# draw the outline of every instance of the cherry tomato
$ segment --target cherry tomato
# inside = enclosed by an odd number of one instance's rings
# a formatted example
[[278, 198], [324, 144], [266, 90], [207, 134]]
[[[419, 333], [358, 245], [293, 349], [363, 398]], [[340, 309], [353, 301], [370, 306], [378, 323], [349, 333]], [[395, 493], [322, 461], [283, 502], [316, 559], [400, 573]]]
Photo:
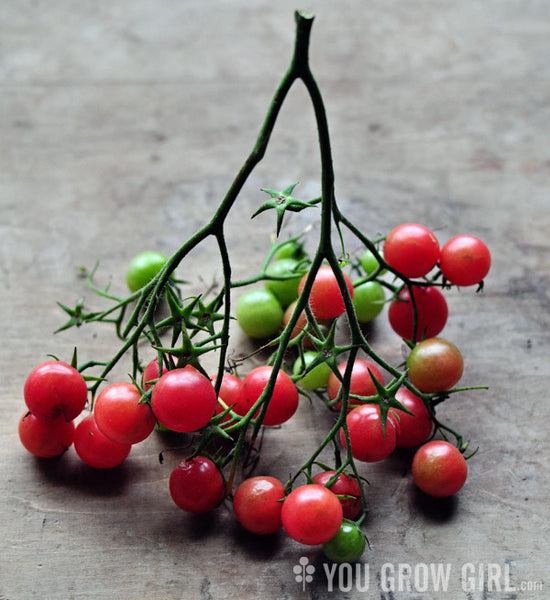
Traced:
[[385, 302], [385, 295], [384, 290], [381, 284], [375, 281], [368, 281], [354, 287], [353, 303], [358, 321], [364, 323], [371, 321], [383, 310]]
[[281, 514], [285, 493], [283, 484], [276, 478], [268, 476], [255, 476], [245, 480], [237, 487], [233, 499], [233, 508], [236, 518], [247, 531], [257, 534], [267, 535], [277, 533], [282, 527]]
[[[306, 373], [296, 382], [305, 389], [317, 389], [326, 386], [332, 371], [329, 365], [325, 362], [321, 362]], [[318, 356], [317, 352], [311, 351], [306, 351], [303, 355], [303, 360], [299, 356], [295, 361], [293, 367], [293, 374], [297, 375], [304, 372], [305, 370]]]
[[491, 262], [491, 256], [488, 248], [482, 240], [472, 235], [458, 235], [447, 241], [441, 249], [440, 264], [441, 271], [446, 280], [455, 285], [460, 286], [469, 286], [477, 284], [481, 282], [490, 270]]
[[[295, 338], [305, 329], [314, 333], [311, 327], [308, 327], [308, 321], [305, 312], [301, 312], [299, 316], [290, 337], [291, 340]], [[296, 302], [292, 302], [286, 309], [283, 318], [283, 327], [287, 326], [294, 312], [296, 306]], [[307, 335], [302, 338], [302, 343], [304, 348], [313, 348], [314, 344]], [[327, 332], [329, 320], [325, 320], [320, 322], [316, 321], [322, 332]]]
[[270, 337], [278, 333], [281, 328], [283, 321], [283, 309], [278, 299], [270, 291], [263, 289], [254, 289], [246, 292], [241, 296], [237, 302], [236, 309], [236, 315], [237, 321], [242, 330], [249, 336], [256, 339], [261, 339]]
[[26, 405], [36, 418], [43, 420], [52, 420], [62, 414], [67, 422], [75, 419], [82, 411], [86, 403], [87, 397], [87, 385], [82, 375], [70, 365], [60, 361], [48, 361], [34, 368], [28, 376], [24, 385], [24, 397]]
[[[264, 282], [265, 288], [273, 294], [279, 301], [283, 308], [287, 306], [297, 299], [298, 295], [298, 287], [304, 273], [297, 270], [300, 261], [290, 258], [284, 258], [275, 261], [268, 266], [267, 271], [267, 275], [275, 277], [285, 277], [285, 279], [266, 279]], [[288, 276], [295, 274], [292, 278]]]
[[[143, 372], [142, 379], [142, 386], [144, 391], [148, 391], [154, 384], [159, 377], [158, 357], [149, 362], [145, 368]], [[162, 363], [162, 371], [161, 375], [169, 370], [164, 361]], [[174, 365], [177, 365], [177, 358], [173, 358]]]
[[[283, 371], [279, 369], [269, 404], [262, 425], [275, 426], [284, 423], [292, 417], [298, 408], [299, 396], [297, 388], [289, 376]], [[247, 414], [263, 392], [271, 376], [272, 366], [260, 366], [249, 372], [244, 379], [238, 404], [233, 408], [236, 413], [243, 416]], [[257, 417], [261, 409], [258, 410], [253, 417]]]
[[[369, 275], [373, 273], [378, 269], [380, 264], [378, 260], [374, 254], [368, 249], [366, 249], [359, 260], [362, 267], [365, 272], [365, 274]], [[380, 275], [386, 273], [386, 269], [383, 269], [380, 273]], [[383, 258], [383, 254], [381, 253], [381, 254]]]
[[209, 458], [202, 456], [197, 456], [191, 459], [184, 459], [172, 472], [169, 479], [169, 489], [171, 497], [176, 505], [184, 511], [192, 513], [203, 513], [211, 511], [221, 503], [225, 494], [225, 486], [223, 477], [217, 466]]
[[[354, 519], [358, 516], [362, 509], [361, 490], [359, 482], [354, 478], [344, 473], [341, 473], [329, 489], [338, 496], [349, 496], [346, 498], [339, 498], [343, 511], [343, 515], [345, 519]], [[326, 486], [335, 473], [334, 469], [320, 472], [313, 477], [313, 482], [321, 485]]]
[[94, 404], [94, 412], [96, 424], [103, 434], [114, 441], [123, 444], [135, 444], [147, 438], [155, 427], [156, 419], [148, 402], [141, 403], [141, 393], [136, 386], [128, 382], [116, 382], [106, 387], [97, 397]]
[[217, 405], [217, 397], [211, 380], [192, 366], [188, 365], [182, 368], [173, 369], [164, 373], [154, 386], [151, 399], [151, 406], [154, 414], [160, 423], [170, 430], [178, 432], [189, 432], [196, 431], [206, 426], [215, 413]]
[[[420, 287], [416, 285], [413, 289], [413, 296], [417, 311], [417, 320], [416, 341], [438, 335], [445, 326], [448, 315], [448, 307], [444, 296], [435, 286]], [[391, 302], [388, 313], [389, 322], [394, 331], [401, 337], [407, 340], [412, 340], [414, 324], [414, 312], [408, 288], [404, 288], [399, 294], [397, 299]]]
[[323, 551], [326, 557], [333, 562], [342, 563], [352, 563], [358, 561], [363, 554], [366, 546], [366, 539], [364, 534], [359, 525], [351, 520], [344, 519], [337, 534], [330, 540], [323, 545]]
[[396, 445], [400, 448], [413, 448], [423, 443], [429, 438], [432, 433], [434, 425], [427, 408], [422, 400], [405, 387], [401, 387], [396, 393], [395, 397], [403, 406], [411, 411], [413, 415], [408, 414], [398, 409], [392, 409], [399, 419], [399, 426], [397, 432], [397, 440]]
[[[382, 384], [384, 384], [384, 378], [377, 365], [369, 361], [362, 359], [356, 359], [352, 368], [349, 393], [361, 396], [372, 396], [377, 393], [375, 385], [372, 380], [371, 374]], [[331, 400], [335, 399], [340, 391], [342, 383], [335, 373], [332, 371], [328, 379], [327, 388], [328, 395]], [[350, 398], [348, 404], [349, 409], [362, 404], [362, 402], [356, 399]], [[347, 365], [347, 361], [338, 365], [338, 370], [343, 378]], [[341, 404], [339, 401], [334, 407], [339, 411]]]
[[441, 338], [433, 337], [418, 343], [411, 351], [407, 359], [407, 365], [409, 378], [412, 384], [417, 387], [420, 391], [428, 393], [448, 390], [455, 386], [462, 376], [463, 370], [463, 358], [457, 347], [450, 342]]
[[135, 292], [143, 287], [151, 281], [164, 266], [167, 261], [167, 257], [161, 253], [154, 251], [146, 251], [135, 256], [130, 262], [127, 268], [126, 277], [127, 286], [131, 292]]
[[307, 545], [314, 545], [323, 544], [333, 538], [337, 533], [342, 523], [343, 517], [342, 507], [336, 495], [325, 487], [317, 484], [307, 484], [296, 488], [288, 495], [284, 501], [281, 514], [283, 528], [290, 537], [300, 543]]
[[387, 263], [406, 277], [410, 278], [421, 277], [425, 275], [435, 266], [438, 261], [440, 253], [439, 243], [433, 232], [425, 226], [414, 223], [405, 223], [394, 228], [387, 236], [383, 246], [384, 258]]
[[[223, 374], [221, 386], [220, 387], [218, 396], [228, 408], [233, 408], [239, 401], [243, 381], [237, 376], [227, 372]], [[225, 409], [219, 402], [216, 408], [216, 414], [222, 413]], [[222, 421], [222, 423], [230, 420], [232, 418], [227, 414]], [[214, 385], [216, 379], [216, 375], [212, 375], [211, 379]]]
[[[396, 444], [398, 425], [397, 421], [391, 413], [388, 414], [384, 431], [382, 425], [382, 420], [379, 406], [370, 404], [364, 404], [351, 410], [346, 418], [351, 445], [352, 457], [364, 462], [377, 462], [389, 456], [396, 449]], [[343, 448], [347, 448], [344, 430], [340, 429], [340, 438]]]
[[412, 464], [412, 473], [415, 484], [425, 493], [431, 496], [440, 498], [454, 495], [462, 488], [466, 480], [468, 470], [466, 460], [457, 447], [445, 441], [435, 440], [426, 443], [416, 451]]
[[121, 444], [113, 441], [103, 434], [98, 428], [93, 414], [83, 418], [76, 428], [74, 434], [74, 447], [81, 460], [88, 465], [94, 468], [101, 469], [112, 468], [121, 464], [127, 457], [131, 449], [131, 444]]
[[[333, 271], [330, 266], [326, 265], [319, 268], [312, 287], [309, 298], [309, 304], [316, 319], [320, 320], [333, 319], [342, 314], [345, 310], [344, 300]], [[350, 295], [353, 298], [353, 284], [347, 273], [342, 273]], [[303, 276], [299, 286], [299, 294], [303, 290], [308, 274]]]
[[73, 421], [67, 422], [61, 415], [49, 421], [41, 420], [34, 416], [31, 412], [27, 411], [20, 419], [18, 427], [18, 432], [21, 443], [30, 453], [38, 457], [47, 458], [53, 458], [61, 455], [72, 445], [75, 427]]

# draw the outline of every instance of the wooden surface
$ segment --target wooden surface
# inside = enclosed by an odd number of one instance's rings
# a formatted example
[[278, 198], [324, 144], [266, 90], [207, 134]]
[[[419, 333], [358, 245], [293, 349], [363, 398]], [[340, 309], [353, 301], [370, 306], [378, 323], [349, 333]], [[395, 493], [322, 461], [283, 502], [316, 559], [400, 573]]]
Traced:
[[[370, 568], [370, 590], [359, 592], [356, 581], [330, 592], [319, 549], [299, 546], [283, 536], [257, 541], [234, 524], [229, 505], [204, 518], [187, 517], [170, 502], [166, 479], [178, 456], [170, 455], [162, 466], [156, 456], [170, 441], [155, 436], [135, 448], [124, 466], [106, 474], [82, 467], [72, 450], [59, 460], [38, 462], [21, 448], [15, 429], [23, 408], [22, 389], [26, 374], [51, 353], [68, 361], [76, 344], [82, 359], [103, 357], [117, 348], [108, 330], [88, 328], [52, 336], [64, 320], [56, 301], [72, 303], [82, 296], [94, 303], [74, 267], [100, 261], [99, 280], [123, 294], [125, 264], [144, 248], [171, 253], [211, 215], [252, 146], [271, 96], [290, 58], [294, 33], [293, 2], [134, 0], [109, 3], [17, 0], [1, 5], [0, 186], [1, 345], [0, 506], [0, 599], [5, 600], [55, 600], [371, 598], [527, 599], [548, 597], [548, 408], [550, 328], [550, 4], [528, 0], [386, 2], [312, 0], [309, 7], [316, 14], [310, 58], [326, 101], [333, 141], [337, 196], [342, 209], [373, 236], [409, 219], [435, 228], [442, 240], [465, 231], [483, 237], [492, 249], [493, 267], [482, 295], [469, 290], [449, 292], [450, 318], [444, 334], [461, 348], [466, 358], [464, 384], [489, 384], [490, 392], [472, 392], [449, 402], [440, 413], [480, 450], [470, 462], [469, 482], [453, 501], [429, 504], [414, 490], [403, 454], [377, 465], [364, 465], [371, 510], [366, 529], [371, 545], [360, 563]], [[229, 220], [228, 231], [236, 276], [251, 273], [265, 253], [273, 227], [271, 215], [262, 215], [248, 230], [248, 217], [263, 198], [259, 187], [280, 188], [300, 180], [300, 193], [313, 198], [319, 189], [318, 153], [312, 114], [301, 87], [289, 97], [266, 157], [243, 191], [239, 215]], [[266, 434], [260, 470], [284, 478], [307, 457], [332, 418], [320, 408], [303, 403], [293, 421]], [[383, 591], [380, 574], [384, 564], [451, 564], [449, 591]], [[199, 287], [218, 273], [213, 248], [205, 248], [182, 268], [181, 276]], [[460, 573], [465, 563], [509, 569], [510, 581], [475, 580], [476, 590], [465, 588]], [[402, 349], [382, 314], [371, 336], [384, 355], [398, 364]], [[302, 556], [318, 569], [304, 590], [292, 571]], [[294, 234], [317, 216], [303, 213], [285, 231]], [[237, 333], [231, 338], [232, 352], [246, 351], [250, 344]]]

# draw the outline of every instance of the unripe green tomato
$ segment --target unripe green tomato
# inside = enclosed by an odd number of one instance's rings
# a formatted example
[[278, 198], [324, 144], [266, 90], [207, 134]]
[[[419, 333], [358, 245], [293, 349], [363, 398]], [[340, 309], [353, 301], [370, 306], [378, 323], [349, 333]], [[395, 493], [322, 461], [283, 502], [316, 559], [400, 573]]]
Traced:
[[[296, 381], [297, 384], [307, 389], [317, 389], [326, 386], [330, 375], [332, 371], [328, 364], [324, 362], [320, 363], [307, 373], [300, 379]], [[303, 356], [303, 362], [300, 356], [296, 360], [293, 366], [293, 373], [296, 375], [303, 371], [305, 367], [312, 363], [317, 356], [317, 352], [311, 351], [306, 351]]]
[[282, 326], [284, 312], [279, 300], [269, 291], [262, 289], [256, 289], [245, 292], [239, 299], [236, 306], [236, 313], [237, 321], [242, 330], [249, 336], [256, 339], [261, 339], [270, 337], [277, 333]]
[[296, 259], [301, 259], [305, 258], [306, 254], [303, 247], [303, 244], [298, 242], [292, 241], [287, 241], [279, 247], [274, 256], [276, 260], [289, 258]]
[[344, 518], [337, 534], [330, 540], [323, 545], [323, 551], [326, 557], [333, 562], [342, 563], [352, 563], [357, 561], [362, 555], [366, 546], [366, 539], [364, 534], [360, 527], [353, 521]]
[[152, 280], [167, 262], [167, 257], [160, 252], [152, 251], [146, 251], [139, 254], [132, 259], [127, 267], [126, 276], [127, 285], [130, 291], [134, 292], [142, 288]]
[[[374, 254], [367, 248], [359, 260], [362, 267], [367, 275], [374, 273], [378, 268], [380, 263]], [[380, 276], [388, 271], [384, 269], [380, 272]], [[379, 253], [383, 256], [381, 252]]]
[[375, 281], [367, 281], [354, 288], [354, 295], [352, 300], [359, 322], [364, 323], [373, 320], [383, 309], [385, 301], [385, 295], [384, 290], [381, 284]]
[[[304, 272], [298, 272], [297, 276], [288, 279], [280, 280], [272, 280], [268, 279], [264, 281], [265, 288], [277, 297], [284, 309], [298, 298], [298, 287]], [[292, 258], [284, 258], [274, 261], [267, 269], [267, 274], [273, 276], [279, 277], [288, 275], [293, 273], [299, 262]]]

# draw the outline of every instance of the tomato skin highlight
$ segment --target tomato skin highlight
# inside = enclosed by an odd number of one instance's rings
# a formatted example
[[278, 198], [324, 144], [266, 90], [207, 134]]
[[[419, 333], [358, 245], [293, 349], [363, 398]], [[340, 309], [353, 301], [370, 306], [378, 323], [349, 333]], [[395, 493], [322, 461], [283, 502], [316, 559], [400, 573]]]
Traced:
[[268, 535], [276, 533], [281, 530], [282, 526], [281, 514], [285, 493], [283, 484], [276, 478], [268, 476], [256, 476], [244, 480], [236, 489], [233, 499], [233, 511], [240, 524], [249, 532], [262, 535]]
[[82, 419], [82, 420], [77, 426], [74, 433], [74, 447], [81, 460], [89, 466], [99, 469], [113, 468], [119, 465], [126, 459], [132, 448], [131, 444], [120, 444], [111, 440], [100, 431], [95, 421], [94, 415], [90, 414]]
[[411, 468], [414, 482], [424, 493], [437, 498], [444, 498], [456, 494], [463, 486], [467, 478], [468, 470], [466, 460], [457, 447], [445, 441], [435, 440], [422, 445], [415, 453]]
[[284, 499], [281, 516], [283, 527], [289, 537], [300, 543], [307, 545], [314, 545], [323, 544], [333, 538], [339, 530], [343, 520], [343, 509], [336, 495], [325, 487], [317, 484], [307, 484], [296, 488]]
[[106, 387], [97, 397], [94, 403], [94, 413], [97, 426], [109, 439], [122, 444], [133, 444], [141, 442], [148, 437], [155, 427], [156, 419], [148, 403], [140, 403], [141, 393], [136, 386], [128, 382], [116, 382]]
[[71, 421], [80, 415], [85, 406], [87, 399], [87, 385], [82, 375], [73, 367], [63, 362], [52, 360], [41, 364], [34, 368], [26, 379], [23, 392], [25, 402], [31, 413], [37, 418], [47, 421], [52, 420], [61, 415], [68, 421]]
[[383, 248], [383, 253], [385, 261], [404, 276], [410, 278], [424, 277], [437, 263], [440, 255], [439, 243], [433, 232], [425, 226], [414, 223], [405, 223], [395, 227], [387, 236]]
[[436, 337], [419, 342], [411, 351], [407, 359], [408, 376], [412, 384], [422, 392], [431, 393], [445, 391], [454, 387], [461, 377], [463, 372], [463, 358], [458, 348], [447, 340]]
[[440, 264], [441, 271], [446, 280], [450, 283], [459, 286], [469, 286], [479, 284], [489, 272], [491, 264], [491, 257], [489, 249], [483, 241], [475, 236], [466, 234], [455, 236], [447, 241], [441, 249]]
[[169, 491], [172, 499], [177, 506], [186, 512], [195, 513], [206, 513], [216, 508], [223, 500], [225, 493], [225, 486], [223, 477], [216, 465], [209, 458], [202, 456], [197, 456], [191, 459], [184, 459], [171, 473], [169, 480]]
[[[448, 318], [448, 308], [446, 300], [442, 293], [435, 286], [413, 286], [413, 296], [417, 310], [417, 327], [415, 341], [436, 336], [443, 330]], [[414, 313], [409, 290], [405, 287], [398, 295], [397, 299], [391, 302], [388, 312], [388, 316], [391, 327], [399, 336], [406, 340], [413, 340]]]
[[[271, 399], [263, 420], [263, 425], [268, 426], [280, 425], [290, 419], [297, 410], [299, 402], [298, 390], [288, 374], [280, 370], [277, 375]], [[263, 392], [269, 381], [273, 368], [268, 365], [257, 367], [248, 373], [243, 380], [239, 401], [233, 410], [242, 417], [247, 414]], [[262, 408], [255, 413], [254, 418], [258, 416]]]
[[190, 365], [181, 368], [173, 369], [163, 374], [154, 386], [151, 398], [151, 406], [155, 416], [161, 424], [170, 430], [183, 433], [196, 431], [206, 426], [215, 413], [217, 405], [217, 398], [211, 380]]
[[42, 458], [52, 458], [60, 456], [72, 445], [73, 441], [75, 426], [73, 421], [68, 422], [61, 416], [49, 421], [45, 421], [37, 418], [31, 412], [27, 411], [21, 418], [18, 425], [18, 432], [20, 440], [25, 449], [35, 456]]
[[[327, 265], [322, 265], [318, 270], [310, 292], [309, 303], [311, 309], [314, 315], [317, 320], [328, 320], [336, 318], [345, 312], [345, 305], [344, 300], [334, 273], [331, 267]], [[350, 297], [353, 298], [354, 291], [352, 282], [348, 275], [342, 272]], [[302, 293], [308, 274], [305, 274], [300, 282], [298, 290], [300, 295]]]

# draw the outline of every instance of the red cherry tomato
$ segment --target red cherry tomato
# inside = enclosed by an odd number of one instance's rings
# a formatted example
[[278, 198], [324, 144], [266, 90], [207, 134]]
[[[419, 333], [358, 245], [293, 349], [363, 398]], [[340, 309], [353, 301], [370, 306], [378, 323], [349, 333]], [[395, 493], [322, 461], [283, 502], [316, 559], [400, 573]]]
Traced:
[[457, 347], [450, 342], [441, 338], [433, 337], [418, 343], [411, 351], [407, 360], [408, 375], [411, 383], [421, 391], [428, 393], [445, 391], [454, 387], [461, 377], [463, 372], [463, 358]]
[[94, 468], [103, 469], [108, 468], [112, 468], [121, 464], [126, 458], [130, 452], [132, 446], [129, 444], [120, 444], [111, 440], [101, 432], [97, 426], [93, 413], [83, 418], [76, 428], [74, 434], [74, 447], [78, 455], [84, 463]]
[[[398, 425], [397, 421], [391, 413], [388, 414], [384, 430], [382, 426], [382, 420], [379, 406], [370, 404], [364, 404], [351, 410], [346, 417], [353, 458], [365, 462], [377, 462], [389, 456], [396, 449], [396, 444]], [[343, 448], [347, 448], [344, 430], [340, 429], [340, 438]]]
[[94, 413], [97, 426], [104, 434], [112, 440], [122, 444], [135, 444], [147, 438], [155, 427], [156, 419], [148, 403], [141, 403], [141, 393], [136, 386], [128, 382], [116, 382], [106, 387], [97, 397], [94, 404]]
[[[159, 372], [158, 357], [149, 362], [145, 368], [143, 372], [142, 380], [143, 382], [142, 386], [144, 391], [148, 391], [154, 384], [159, 377]], [[169, 370], [163, 360], [162, 371], [161, 375]], [[177, 364], [177, 358], [173, 361]]]
[[[356, 359], [352, 368], [349, 393], [366, 397], [375, 395], [377, 392], [370, 373], [383, 385], [384, 383], [384, 378], [377, 365], [369, 361], [362, 359]], [[328, 396], [332, 401], [336, 398], [340, 390], [342, 383], [333, 371], [328, 379], [327, 388]], [[350, 397], [348, 405], [350, 409], [363, 403]], [[347, 361], [338, 365], [338, 370], [343, 378], [347, 365]], [[339, 401], [335, 406], [338, 411], [342, 405]]]
[[[435, 286], [422, 287], [416, 286], [412, 289], [417, 311], [417, 318], [416, 341], [438, 335], [445, 326], [448, 315], [448, 307], [444, 296]], [[388, 313], [390, 325], [399, 336], [407, 340], [413, 340], [414, 312], [408, 288], [404, 288], [399, 294], [397, 299], [391, 302]]]
[[[349, 496], [346, 498], [339, 498], [343, 511], [344, 518], [353, 520], [358, 516], [362, 509], [361, 490], [359, 482], [354, 478], [345, 473], [341, 473], [329, 489], [338, 496]], [[335, 473], [334, 469], [320, 472], [313, 477], [313, 482], [321, 485], [326, 486]]]
[[[316, 275], [309, 297], [309, 303], [312, 311], [316, 319], [320, 320], [333, 319], [345, 312], [345, 306], [343, 297], [332, 268], [326, 265], [320, 267]], [[346, 273], [343, 273], [344, 279], [351, 298], [354, 292], [352, 281]], [[305, 274], [300, 282], [299, 289], [300, 295], [303, 290], [308, 274]]]
[[397, 432], [397, 440], [396, 445], [400, 448], [413, 448], [423, 443], [429, 438], [432, 433], [434, 425], [427, 408], [422, 400], [405, 387], [401, 387], [396, 393], [395, 397], [402, 405], [413, 413], [413, 416], [397, 409], [392, 409], [399, 419], [399, 426]]
[[154, 386], [151, 399], [151, 405], [153, 412], [160, 423], [170, 430], [178, 432], [189, 432], [196, 431], [206, 426], [215, 413], [217, 405], [217, 398], [214, 388], [210, 379], [188, 364], [182, 368], [173, 369], [164, 373]]
[[463, 486], [466, 480], [468, 470], [466, 460], [457, 447], [445, 441], [435, 440], [425, 444], [418, 449], [413, 459], [412, 466], [412, 473], [415, 484], [425, 493], [434, 497], [448, 497], [458, 492]]
[[334, 537], [338, 531], [343, 521], [343, 511], [342, 506], [335, 494], [323, 486], [316, 484], [308, 484], [296, 488], [287, 496], [283, 504], [281, 515], [283, 527], [287, 534], [293, 539], [305, 545], [314, 545], [323, 544]]
[[460, 235], [452, 238], [444, 244], [441, 250], [440, 263], [441, 271], [446, 280], [455, 285], [460, 286], [468, 286], [475, 285], [481, 282], [490, 270], [491, 262], [491, 256], [488, 248], [482, 240], [472, 235]]
[[412, 223], [406, 223], [395, 227], [387, 236], [383, 248], [383, 255], [387, 263], [406, 277], [411, 278], [421, 277], [427, 274], [438, 262], [440, 252], [438, 240], [432, 231], [423, 225]]
[[214, 463], [209, 458], [202, 456], [197, 456], [191, 459], [184, 459], [172, 472], [169, 479], [169, 488], [170, 494], [175, 504], [184, 511], [192, 513], [203, 513], [211, 511], [222, 502], [225, 492], [225, 486], [222, 474]]
[[[233, 408], [239, 401], [241, 391], [243, 382], [238, 376], [230, 373], [223, 373], [222, 382], [220, 387], [218, 396], [229, 408]], [[224, 412], [225, 408], [218, 402], [216, 409], [216, 415]], [[231, 417], [227, 414], [222, 421], [223, 422], [229, 421]], [[216, 381], [216, 375], [212, 375], [211, 379], [214, 385]]]
[[48, 361], [34, 368], [28, 376], [24, 386], [24, 398], [27, 406], [36, 418], [44, 420], [52, 420], [61, 415], [68, 421], [73, 421], [82, 411], [87, 401], [87, 385], [82, 375], [70, 365], [60, 361]]
[[[293, 381], [284, 371], [280, 370], [277, 375], [272, 395], [262, 425], [271, 426], [279, 425], [289, 420], [294, 414], [298, 408], [299, 396], [298, 391]], [[272, 366], [261, 366], [254, 369], [244, 378], [239, 401], [234, 408], [235, 413], [243, 416], [247, 414], [263, 392], [271, 376]], [[254, 418], [259, 414], [260, 409], [254, 414]]]
[[245, 480], [237, 487], [233, 499], [233, 510], [237, 519], [245, 529], [252, 533], [266, 535], [278, 532], [282, 528], [281, 513], [283, 504], [281, 501], [285, 495], [283, 484], [277, 478], [266, 476], [255, 476]]
[[36, 456], [44, 458], [53, 458], [61, 455], [72, 445], [75, 427], [73, 421], [68, 422], [61, 416], [48, 421], [44, 421], [37, 418], [30, 412], [27, 411], [22, 417], [19, 422], [18, 429], [19, 437], [22, 444], [29, 452]]

